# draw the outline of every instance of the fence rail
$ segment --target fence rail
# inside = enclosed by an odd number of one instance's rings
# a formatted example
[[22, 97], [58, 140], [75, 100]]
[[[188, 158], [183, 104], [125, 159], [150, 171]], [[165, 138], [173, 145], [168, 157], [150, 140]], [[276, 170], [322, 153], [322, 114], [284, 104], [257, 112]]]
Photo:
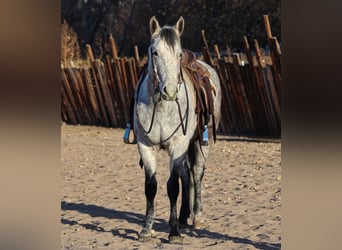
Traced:
[[[276, 37], [272, 37], [267, 16], [264, 16], [265, 25], [269, 49], [269, 56], [260, 50], [258, 42], [254, 40], [255, 53], [252, 52], [246, 36], [243, 41], [245, 53], [232, 53], [228, 47], [224, 56], [221, 54], [217, 45], [214, 46], [214, 56], [210, 51], [203, 30], [202, 37], [205, 45], [202, 52], [203, 60], [214, 67], [217, 71], [221, 80], [222, 96], [221, 118], [219, 131], [228, 134], [238, 134], [258, 136], [280, 136], [281, 126], [281, 105], [280, 101], [281, 83], [281, 65], [280, 61], [281, 53]], [[77, 68], [66, 67], [61, 69], [61, 87], [62, 101], [61, 113], [63, 121], [72, 124], [96, 125], [110, 127], [125, 127], [128, 120], [130, 103], [142, 66], [138, 51], [135, 46], [135, 56], [130, 58], [124, 57], [119, 59], [114, 39], [111, 35], [110, 40], [112, 47], [112, 56], [106, 56], [104, 60], [94, 59], [90, 46], [87, 47], [90, 64], [86, 67]]]

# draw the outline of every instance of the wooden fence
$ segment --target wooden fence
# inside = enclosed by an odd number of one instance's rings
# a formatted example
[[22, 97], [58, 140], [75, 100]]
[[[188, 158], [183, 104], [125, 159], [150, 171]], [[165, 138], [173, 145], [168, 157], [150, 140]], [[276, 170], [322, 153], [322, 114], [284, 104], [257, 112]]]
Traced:
[[[225, 53], [220, 53], [218, 46], [214, 45], [214, 53], [210, 53], [204, 32], [202, 31], [204, 46], [202, 53], [204, 61], [213, 66], [217, 71], [221, 80], [222, 94], [221, 120], [219, 131], [227, 134], [261, 136], [280, 136], [281, 122], [281, 112], [280, 93], [281, 87], [280, 60], [281, 52], [276, 38], [272, 36], [267, 16], [264, 18], [269, 50], [269, 55], [261, 51], [257, 41], [253, 40], [255, 52], [252, 52], [246, 36], [243, 41], [245, 53], [232, 53], [228, 47]], [[114, 39], [111, 35], [110, 40], [112, 47], [112, 56], [106, 56], [104, 60], [94, 59], [90, 46], [87, 46], [89, 59], [89, 66], [62, 68], [61, 75], [62, 82], [61, 87], [62, 98], [61, 105], [62, 120], [67, 123], [74, 124], [94, 125], [110, 127], [125, 127], [128, 120], [130, 103], [143, 64], [140, 59], [137, 48], [135, 46], [135, 57], [129, 58], [125, 57], [119, 58]]]

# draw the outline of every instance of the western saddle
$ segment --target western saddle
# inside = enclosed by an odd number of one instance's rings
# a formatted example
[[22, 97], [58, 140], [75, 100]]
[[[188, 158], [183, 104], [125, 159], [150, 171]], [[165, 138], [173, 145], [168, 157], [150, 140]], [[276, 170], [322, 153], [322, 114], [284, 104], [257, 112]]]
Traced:
[[209, 79], [210, 77], [210, 73], [207, 68], [197, 61], [195, 54], [189, 50], [183, 49], [182, 62], [181, 60], [182, 65], [188, 73], [193, 84], [196, 94], [196, 102], [197, 124], [197, 128], [199, 139], [201, 145], [208, 145], [208, 125], [210, 118], [210, 114], [212, 117], [214, 142], [216, 141], [215, 122], [214, 110], [213, 95], [216, 95], [216, 90], [214, 85], [212, 85]]

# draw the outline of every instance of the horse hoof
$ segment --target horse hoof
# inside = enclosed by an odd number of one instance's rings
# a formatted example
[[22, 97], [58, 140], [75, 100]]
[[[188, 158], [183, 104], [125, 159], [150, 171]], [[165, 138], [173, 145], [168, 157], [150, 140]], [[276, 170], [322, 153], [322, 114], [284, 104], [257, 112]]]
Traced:
[[199, 222], [195, 222], [193, 226], [194, 229], [201, 229], [202, 227], [201, 223]]
[[149, 230], [151, 231], [144, 229], [140, 232], [138, 240], [142, 242], [146, 242], [151, 240], [152, 239], [152, 235], [154, 232], [154, 230]]
[[151, 240], [152, 238], [151, 234], [140, 234], [138, 240], [138, 241], [143, 242], [147, 242]]
[[169, 243], [172, 244], [183, 244], [183, 237], [180, 235], [170, 235], [169, 238]]
[[193, 228], [195, 229], [199, 229], [203, 228], [203, 221], [199, 220], [194, 220], [193, 223]]

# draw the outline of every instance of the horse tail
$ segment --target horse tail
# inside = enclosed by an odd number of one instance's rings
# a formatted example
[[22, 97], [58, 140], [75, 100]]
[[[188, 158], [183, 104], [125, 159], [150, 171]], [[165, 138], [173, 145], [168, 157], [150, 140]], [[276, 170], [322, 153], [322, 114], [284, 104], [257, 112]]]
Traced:
[[189, 178], [190, 176], [189, 181], [190, 179], [189, 188], [189, 199], [190, 217], [192, 221], [194, 218], [194, 214], [195, 196], [195, 189], [194, 178], [194, 174], [193, 167], [191, 166], [189, 166]]
[[194, 219], [194, 215], [195, 197], [195, 191], [194, 172], [193, 168], [194, 164], [194, 142], [191, 142], [189, 146], [188, 152], [187, 155], [187, 161], [189, 177], [189, 201], [190, 217], [192, 221]]

